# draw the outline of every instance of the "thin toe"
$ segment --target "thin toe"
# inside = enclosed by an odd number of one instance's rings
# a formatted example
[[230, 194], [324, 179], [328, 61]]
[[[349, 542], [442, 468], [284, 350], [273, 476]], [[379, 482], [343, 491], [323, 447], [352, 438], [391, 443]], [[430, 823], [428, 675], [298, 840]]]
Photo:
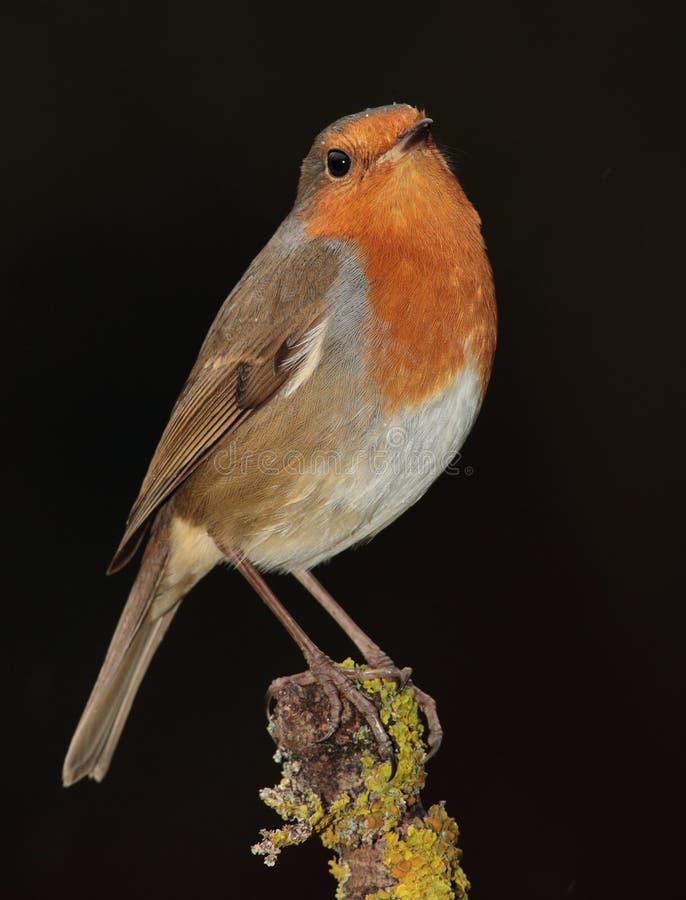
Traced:
[[412, 685], [419, 706], [426, 720], [428, 728], [427, 738], [427, 742], [429, 749], [424, 759], [424, 763], [428, 762], [439, 751], [443, 736], [443, 730], [438, 716], [436, 702], [430, 695]]

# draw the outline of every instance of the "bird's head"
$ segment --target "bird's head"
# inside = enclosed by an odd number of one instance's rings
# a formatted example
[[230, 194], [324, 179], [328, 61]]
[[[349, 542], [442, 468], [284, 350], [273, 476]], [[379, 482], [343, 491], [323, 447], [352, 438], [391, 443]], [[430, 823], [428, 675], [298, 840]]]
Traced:
[[357, 237], [365, 229], [382, 220], [387, 229], [411, 225], [417, 215], [434, 203], [437, 195], [461, 189], [430, 134], [432, 120], [414, 106], [395, 104], [364, 111], [338, 120], [319, 134], [303, 163], [295, 210], [308, 229], [319, 234]]

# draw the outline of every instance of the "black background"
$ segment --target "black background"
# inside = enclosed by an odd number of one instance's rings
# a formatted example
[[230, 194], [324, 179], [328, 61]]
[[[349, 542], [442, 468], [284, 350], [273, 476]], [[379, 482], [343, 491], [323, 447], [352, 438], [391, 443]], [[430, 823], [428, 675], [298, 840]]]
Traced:
[[[460, 462], [474, 471], [440, 479], [424, 499], [370, 545], [335, 559], [318, 574], [337, 597], [439, 703], [447, 738], [430, 771], [425, 801], [444, 799], [458, 822], [474, 899], [683, 897], [679, 804], [683, 797], [681, 722], [683, 716], [682, 513], [674, 492], [681, 476], [683, 287], [684, 189], [676, 3], [481, 3], [279, 6], [196, 3], [93, 4], [25, 2], [6, 19], [1, 36], [3, 267], [5, 449], [3, 601], [5, 679], [3, 812], [9, 826], [0, 878], [3, 897], [22, 898], [331, 897], [326, 853], [315, 843], [287, 852], [273, 871], [248, 853], [260, 827], [276, 823], [256, 793], [278, 777], [262, 714], [262, 693], [272, 677], [302, 668], [297, 650], [237, 574], [216, 570], [192, 593], [149, 672], [106, 781], [62, 790], [59, 779], [62, 759], [134, 573], [106, 579], [103, 573], [169, 410], [221, 300], [292, 205], [300, 161], [318, 130], [341, 115], [397, 99], [425, 106], [482, 218], [499, 289], [500, 341], [490, 394]], [[350, 647], [294, 583], [274, 577], [279, 594], [323, 647], [341, 659]]]

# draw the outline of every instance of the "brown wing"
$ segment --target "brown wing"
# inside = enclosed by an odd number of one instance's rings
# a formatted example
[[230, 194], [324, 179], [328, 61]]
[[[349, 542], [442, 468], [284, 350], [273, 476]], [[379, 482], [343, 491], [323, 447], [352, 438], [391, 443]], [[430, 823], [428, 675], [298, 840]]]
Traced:
[[169, 422], [163, 433], [127, 522], [126, 531], [107, 572], [115, 572], [127, 563], [137, 548], [150, 515], [174, 492], [222, 437], [234, 429], [296, 375], [307, 360], [311, 334], [316, 334], [321, 323], [320, 312], [295, 333], [274, 339], [258, 352], [244, 352], [239, 355], [227, 353], [211, 360], [191, 377], [175, 405]]
[[171, 414], [127, 522], [125, 533], [108, 570], [114, 572], [124, 566], [136, 551], [150, 516], [178, 488], [222, 437], [237, 427], [290, 381], [294, 386], [322, 332], [327, 310], [326, 295], [338, 272], [338, 263], [334, 255], [313, 240], [297, 247], [288, 246], [289, 231], [283, 226], [258, 256], [221, 309], [202, 348], [197, 362]]

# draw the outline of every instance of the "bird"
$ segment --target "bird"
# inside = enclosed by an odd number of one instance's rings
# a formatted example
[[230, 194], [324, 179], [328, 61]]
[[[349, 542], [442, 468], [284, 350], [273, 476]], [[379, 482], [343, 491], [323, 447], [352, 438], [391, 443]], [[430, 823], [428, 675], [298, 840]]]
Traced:
[[[68, 749], [62, 775], [65, 787], [87, 776], [99, 782], [105, 776], [143, 675], [184, 597], [215, 566], [224, 562], [240, 571], [302, 650], [308, 669], [303, 675], [320, 683], [329, 701], [332, 735], [345, 698], [360, 710], [386, 757], [393, 749], [374, 707], [353, 682], [350, 671], [336, 665], [304, 631], [269, 588], [265, 573], [291, 573], [357, 644], [370, 670], [403, 673], [313, 576], [311, 569], [347, 548], [368, 541], [417, 501], [460, 450], [480, 410], [491, 372], [497, 328], [494, 282], [478, 216], [432, 133], [433, 120], [414, 105], [394, 103], [342, 117], [319, 133], [302, 164], [294, 206], [220, 307], [154, 453], [108, 573], [124, 568], [147, 537], [141, 564], [99, 674]], [[430, 725], [441, 731], [432, 699], [421, 692]]]

